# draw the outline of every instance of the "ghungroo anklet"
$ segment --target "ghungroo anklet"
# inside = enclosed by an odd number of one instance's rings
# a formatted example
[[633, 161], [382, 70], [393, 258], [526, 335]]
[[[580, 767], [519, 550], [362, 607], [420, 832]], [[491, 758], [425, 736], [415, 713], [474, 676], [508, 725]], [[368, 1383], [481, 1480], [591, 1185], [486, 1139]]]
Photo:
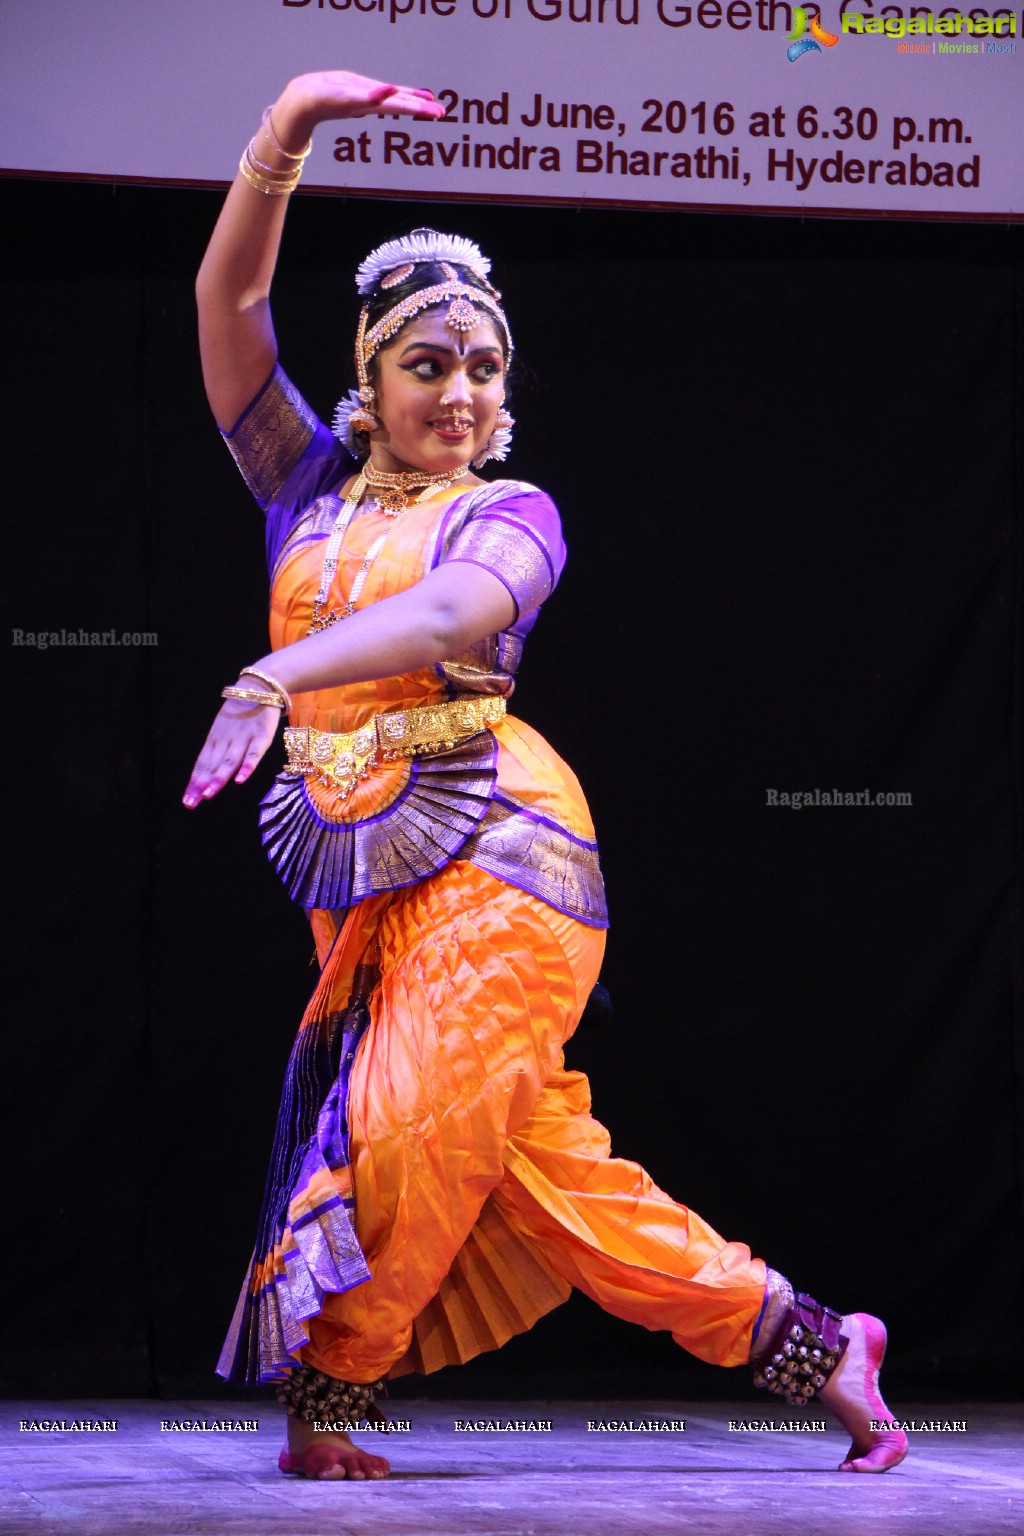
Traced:
[[335, 1425], [356, 1426], [365, 1419], [377, 1393], [384, 1390], [383, 1379], [367, 1384], [356, 1384], [333, 1378], [309, 1365], [302, 1365], [295, 1369], [286, 1380], [277, 1385], [275, 1395], [290, 1415], [307, 1422], [329, 1423]]
[[799, 1406], [811, 1401], [827, 1383], [845, 1353], [849, 1340], [839, 1332], [843, 1316], [804, 1294], [799, 1294], [785, 1312], [769, 1343], [751, 1361], [754, 1377], [754, 1385], [783, 1396], [790, 1405]]

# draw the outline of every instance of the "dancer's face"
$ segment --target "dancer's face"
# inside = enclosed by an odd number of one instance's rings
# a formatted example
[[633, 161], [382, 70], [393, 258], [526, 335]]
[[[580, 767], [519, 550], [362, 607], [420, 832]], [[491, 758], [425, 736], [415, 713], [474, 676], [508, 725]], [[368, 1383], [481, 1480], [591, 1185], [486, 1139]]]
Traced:
[[456, 331], [445, 325], [447, 305], [426, 311], [405, 326], [392, 343], [378, 354], [377, 398], [375, 409], [383, 428], [371, 435], [373, 465], [386, 471], [413, 468], [436, 472], [468, 462], [483, 450], [493, 430], [504, 392], [504, 356], [495, 323], [485, 315], [471, 332]]

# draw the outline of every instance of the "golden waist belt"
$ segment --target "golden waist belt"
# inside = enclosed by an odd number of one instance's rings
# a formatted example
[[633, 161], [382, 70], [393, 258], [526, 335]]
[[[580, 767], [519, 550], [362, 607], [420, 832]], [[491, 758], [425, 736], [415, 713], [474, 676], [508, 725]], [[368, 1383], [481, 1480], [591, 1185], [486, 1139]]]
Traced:
[[311, 727], [287, 727], [283, 733], [288, 759], [284, 773], [313, 776], [325, 787], [336, 789], [346, 798], [360, 780], [382, 761], [389, 761], [450, 748], [500, 720], [506, 709], [504, 697], [472, 696], [445, 702], [378, 714], [356, 731], [348, 733], [330, 733]]

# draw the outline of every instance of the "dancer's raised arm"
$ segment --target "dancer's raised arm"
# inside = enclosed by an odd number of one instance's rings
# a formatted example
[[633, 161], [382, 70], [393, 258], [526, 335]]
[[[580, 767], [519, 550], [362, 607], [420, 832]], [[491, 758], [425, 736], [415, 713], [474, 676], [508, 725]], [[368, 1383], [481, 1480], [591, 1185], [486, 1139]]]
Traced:
[[208, 399], [219, 427], [229, 431], [269, 375], [278, 356], [269, 300], [287, 204], [290, 173], [294, 173], [318, 123], [379, 113], [444, 116], [444, 109], [430, 91], [383, 82], [344, 70], [313, 72], [292, 79], [264, 116], [247, 151], [250, 180], [240, 171], [231, 187], [199, 271], [196, 286], [202, 368]]

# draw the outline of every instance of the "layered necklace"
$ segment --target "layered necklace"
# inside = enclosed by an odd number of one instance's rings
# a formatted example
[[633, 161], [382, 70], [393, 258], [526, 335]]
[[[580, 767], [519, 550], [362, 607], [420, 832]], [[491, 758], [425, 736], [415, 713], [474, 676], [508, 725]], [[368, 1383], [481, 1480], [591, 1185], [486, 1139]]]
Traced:
[[[371, 568], [389, 535], [392, 523], [409, 507], [451, 487], [469, 471], [468, 463], [449, 471], [430, 473], [413, 470], [398, 472], [380, 471], [367, 461], [360, 470], [340, 510], [327, 542], [319, 589], [315, 601], [308, 634], [317, 633], [352, 615]], [[373, 542], [364, 556], [345, 603], [341, 611], [331, 612], [327, 609], [328, 596], [336, 571], [342, 540], [369, 485], [373, 489], [378, 506], [388, 520], [388, 526]]]

